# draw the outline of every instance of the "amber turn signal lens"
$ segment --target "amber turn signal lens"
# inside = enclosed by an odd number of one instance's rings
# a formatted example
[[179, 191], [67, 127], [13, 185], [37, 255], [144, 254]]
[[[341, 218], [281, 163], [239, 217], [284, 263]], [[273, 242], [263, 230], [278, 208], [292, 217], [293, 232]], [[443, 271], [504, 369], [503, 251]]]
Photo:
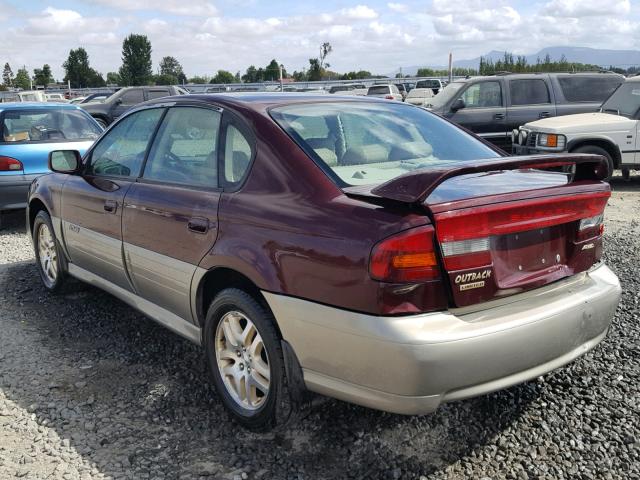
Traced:
[[437, 260], [433, 251], [428, 253], [418, 253], [397, 255], [392, 258], [392, 264], [394, 268], [411, 268], [433, 266], [437, 265]]

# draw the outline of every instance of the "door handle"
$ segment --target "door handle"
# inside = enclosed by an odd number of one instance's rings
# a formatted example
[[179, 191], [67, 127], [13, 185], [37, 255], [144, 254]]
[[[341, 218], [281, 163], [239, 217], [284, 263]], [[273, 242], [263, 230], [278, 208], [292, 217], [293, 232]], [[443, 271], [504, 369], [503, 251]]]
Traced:
[[103, 207], [106, 212], [111, 213], [115, 213], [117, 210], [117, 202], [113, 200], [106, 200]]
[[539, 113], [538, 117], [541, 118], [547, 118], [551, 116], [550, 112], [545, 112], [547, 111]]
[[187, 226], [189, 230], [198, 233], [203, 234], [207, 232], [209, 228], [209, 221], [207, 218], [195, 217], [190, 219]]
[[505, 115], [501, 113], [497, 113], [492, 117], [495, 119], [500, 120], [505, 118]]

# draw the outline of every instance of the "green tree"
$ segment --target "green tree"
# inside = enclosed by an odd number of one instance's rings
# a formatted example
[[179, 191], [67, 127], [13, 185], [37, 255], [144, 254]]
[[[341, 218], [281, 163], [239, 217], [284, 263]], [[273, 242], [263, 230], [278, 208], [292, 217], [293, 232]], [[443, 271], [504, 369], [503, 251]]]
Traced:
[[161, 59], [160, 65], [160, 75], [169, 75], [178, 79], [178, 83], [182, 83], [186, 82], [186, 76], [183, 71], [183, 68], [180, 63], [175, 57], [170, 56], [166, 56]]
[[[273, 58], [270, 63], [265, 67], [264, 72], [264, 81], [278, 81], [280, 77], [280, 67], [278, 62]], [[286, 72], [283, 67], [283, 78], [287, 77], [286, 76]]]
[[188, 83], [195, 84], [205, 84], [209, 83], [209, 78], [207, 77], [199, 76], [195, 76], [189, 79], [188, 78]]
[[121, 83], [121, 78], [118, 72], [108, 72], [107, 75], [106, 79], [106, 83], [110, 85], [120, 85]]
[[246, 73], [241, 77], [244, 83], [256, 83], [259, 81], [258, 78], [258, 71], [254, 65], [252, 65], [247, 68]]
[[320, 60], [316, 58], [310, 58], [309, 61], [310, 66], [308, 72], [308, 81], [317, 81], [322, 80], [322, 76], [323, 70], [320, 65]]
[[177, 77], [173, 75], [169, 74], [165, 74], [161, 73], [162, 74], [156, 75], [154, 77], [154, 81], [155, 85], [178, 85], [179, 81]]
[[221, 83], [225, 84], [230, 83], [236, 83], [236, 78], [234, 74], [228, 71], [224, 70], [218, 70], [217, 74], [211, 79], [211, 83], [217, 84]]
[[35, 85], [43, 86], [46, 87], [49, 83], [53, 83], [54, 80], [51, 73], [51, 69], [48, 64], [44, 64], [42, 69], [34, 69], [34, 73], [33, 80]]
[[330, 43], [329, 42], [325, 42], [321, 45], [320, 49], [320, 53], [319, 62], [320, 70], [330, 67], [330, 65], [326, 62], [326, 58], [332, 51], [332, 47]]
[[17, 71], [14, 82], [15, 86], [24, 90], [30, 89], [31, 82], [29, 74], [25, 66]]
[[12, 70], [8, 62], [6, 62], [4, 67], [2, 77], [4, 86], [9, 87], [13, 85], [14, 79], [14, 75]]
[[100, 73], [90, 67], [88, 54], [84, 48], [70, 49], [68, 59], [62, 64], [65, 71], [64, 82], [70, 82], [72, 88], [93, 87], [100, 87], [105, 85], [104, 79]]
[[151, 53], [152, 51], [151, 43], [145, 35], [131, 34], [123, 40], [122, 53], [122, 65], [119, 72], [123, 84], [129, 86], [137, 86], [149, 84], [153, 77]]

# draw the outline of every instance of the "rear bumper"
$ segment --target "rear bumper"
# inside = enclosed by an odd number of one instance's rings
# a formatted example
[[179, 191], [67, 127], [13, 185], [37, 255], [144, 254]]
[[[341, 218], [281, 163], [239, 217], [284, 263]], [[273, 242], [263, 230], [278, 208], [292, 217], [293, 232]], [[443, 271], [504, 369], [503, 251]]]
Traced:
[[284, 337], [294, 349], [303, 370], [305, 383], [310, 390], [364, 406], [402, 414], [422, 414], [431, 412], [441, 403], [488, 393], [531, 379], [568, 363], [596, 346], [605, 336], [622, 292], [617, 278], [606, 266], [602, 265], [590, 271], [539, 289], [486, 304], [477, 312], [471, 309], [401, 317], [379, 317], [346, 311], [280, 295], [265, 293]]
[[0, 178], [0, 211], [5, 210], [9, 210], [22, 209], [26, 207], [29, 187], [33, 180], [40, 175], [2, 175]]

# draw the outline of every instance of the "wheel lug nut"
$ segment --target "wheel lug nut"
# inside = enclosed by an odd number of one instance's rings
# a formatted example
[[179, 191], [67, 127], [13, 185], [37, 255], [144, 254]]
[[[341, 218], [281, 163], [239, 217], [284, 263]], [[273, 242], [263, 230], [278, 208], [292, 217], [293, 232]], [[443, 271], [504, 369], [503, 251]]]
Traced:
[[244, 370], [244, 364], [240, 363], [239, 365], [239, 369], [242, 370]]
[[236, 351], [236, 353], [239, 358], [241, 356], [241, 352], [239, 351], [240, 350]]

